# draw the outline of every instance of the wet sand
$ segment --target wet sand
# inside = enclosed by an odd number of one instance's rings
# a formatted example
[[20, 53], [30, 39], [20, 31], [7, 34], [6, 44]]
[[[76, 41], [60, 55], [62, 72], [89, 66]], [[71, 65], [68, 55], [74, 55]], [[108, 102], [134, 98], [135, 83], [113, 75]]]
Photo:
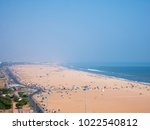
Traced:
[[[41, 105], [47, 112], [104, 112], [150, 112], [150, 85], [146, 84], [143, 84], [126, 80], [119, 79], [106, 76], [98, 75], [91, 73], [80, 71], [70, 69], [59, 66], [41, 65], [16, 65], [11, 67], [13, 72], [18, 78], [21, 82], [29, 86], [35, 84], [40, 87], [45, 91], [41, 93], [34, 96], [34, 97]], [[85, 86], [88, 86], [85, 91]]]

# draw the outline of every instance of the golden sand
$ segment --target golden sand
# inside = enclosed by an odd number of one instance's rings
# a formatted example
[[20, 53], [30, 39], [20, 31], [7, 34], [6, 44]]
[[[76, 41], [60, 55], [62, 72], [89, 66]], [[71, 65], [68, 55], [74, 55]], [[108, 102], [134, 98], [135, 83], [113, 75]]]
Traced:
[[[42, 65], [17, 65], [10, 67], [14, 73], [22, 83], [29, 84], [37, 84], [42, 87], [46, 91], [41, 93], [34, 96], [34, 97], [41, 105], [48, 112], [150, 112], [150, 85], [147, 85], [135, 82], [114, 78], [106, 76], [98, 75], [86, 72], [74, 70], [58, 66]], [[88, 88], [85, 92], [83, 86], [88, 86]]]

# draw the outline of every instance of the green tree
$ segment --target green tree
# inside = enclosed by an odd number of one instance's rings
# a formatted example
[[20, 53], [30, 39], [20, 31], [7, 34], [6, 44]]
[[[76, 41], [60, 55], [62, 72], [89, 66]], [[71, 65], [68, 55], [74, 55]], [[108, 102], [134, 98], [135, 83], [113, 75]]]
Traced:
[[0, 96], [0, 109], [10, 109], [12, 107], [12, 103], [11, 99], [4, 97]]

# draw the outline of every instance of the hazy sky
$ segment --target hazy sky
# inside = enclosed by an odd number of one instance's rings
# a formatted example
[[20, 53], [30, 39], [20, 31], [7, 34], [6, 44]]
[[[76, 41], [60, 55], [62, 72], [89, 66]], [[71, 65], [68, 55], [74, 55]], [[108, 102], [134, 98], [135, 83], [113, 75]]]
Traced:
[[0, 0], [0, 61], [11, 61], [9, 60], [18, 61], [44, 61], [67, 62], [150, 62], [150, 0], [103, 0], [40, 0]]

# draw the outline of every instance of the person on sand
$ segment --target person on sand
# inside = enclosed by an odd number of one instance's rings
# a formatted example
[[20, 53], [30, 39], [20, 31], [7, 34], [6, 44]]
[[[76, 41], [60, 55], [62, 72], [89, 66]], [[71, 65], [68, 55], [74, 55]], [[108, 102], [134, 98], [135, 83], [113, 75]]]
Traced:
[[102, 90], [103, 93], [105, 91], [103, 87]]

